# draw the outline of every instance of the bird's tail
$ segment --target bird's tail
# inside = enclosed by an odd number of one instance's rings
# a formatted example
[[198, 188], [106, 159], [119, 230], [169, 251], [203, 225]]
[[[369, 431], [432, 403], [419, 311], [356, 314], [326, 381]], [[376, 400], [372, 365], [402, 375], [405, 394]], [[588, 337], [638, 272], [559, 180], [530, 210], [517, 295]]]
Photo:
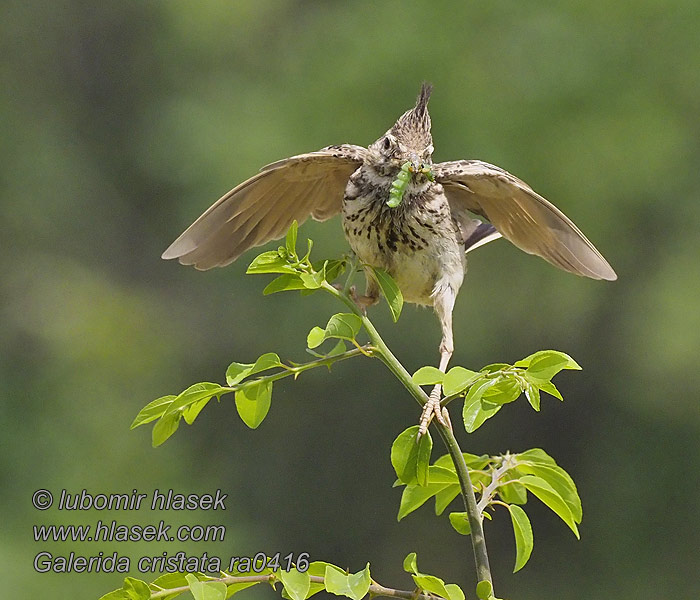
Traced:
[[480, 222], [469, 234], [464, 240], [465, 252], [470, 252], [481, 246], [501, 237], [501, 235], [492, 224]]

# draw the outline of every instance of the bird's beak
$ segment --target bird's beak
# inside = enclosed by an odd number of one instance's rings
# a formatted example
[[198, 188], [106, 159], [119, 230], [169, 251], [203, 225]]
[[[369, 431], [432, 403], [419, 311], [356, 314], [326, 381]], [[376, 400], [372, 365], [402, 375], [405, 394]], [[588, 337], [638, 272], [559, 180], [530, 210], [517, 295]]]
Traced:
[[409, 171], [415, 175], [421, 173], [427, 177], [431, 181], [435, 181], [433, 172], [431, 166], [428, 164], [424, 163], [416, 153], [410, 153], [409, 157], [410, 166]]

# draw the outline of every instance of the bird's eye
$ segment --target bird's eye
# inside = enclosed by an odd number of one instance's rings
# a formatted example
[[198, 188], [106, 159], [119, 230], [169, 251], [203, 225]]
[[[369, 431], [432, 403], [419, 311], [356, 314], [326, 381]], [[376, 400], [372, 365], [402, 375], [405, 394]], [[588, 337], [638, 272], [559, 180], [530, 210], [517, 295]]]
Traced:
[[390, 138], [388, 136], [384, 138], [382, 146], [383, 146], [383, 149], [387, 151], [391, 149], [392, 145]]

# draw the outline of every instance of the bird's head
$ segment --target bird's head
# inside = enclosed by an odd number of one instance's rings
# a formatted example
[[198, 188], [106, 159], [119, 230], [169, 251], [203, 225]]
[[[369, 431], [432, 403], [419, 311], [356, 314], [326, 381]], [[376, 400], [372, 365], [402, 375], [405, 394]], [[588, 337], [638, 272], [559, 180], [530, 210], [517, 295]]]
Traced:
[[424, 83], [414, 107], [404, 113], [389, 130], [369, 147], [375, 169], [385, 175], [395, 175], [402, 165], [407, 162], [411, 163], [413, 173], [425, 172], [432, 164], [433, 146], [431, 132], [431, 122], [428, 110], [428, 102], [432, 89], [431, 85]]

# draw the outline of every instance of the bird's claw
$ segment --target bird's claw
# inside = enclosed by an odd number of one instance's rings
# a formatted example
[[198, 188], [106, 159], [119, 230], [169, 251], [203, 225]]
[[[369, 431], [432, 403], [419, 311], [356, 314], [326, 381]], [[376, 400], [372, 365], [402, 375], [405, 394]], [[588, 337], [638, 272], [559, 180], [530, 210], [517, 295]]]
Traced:
[[428, 402], [424, 405], [419, 424], [418, 439], [427, 433], [430, 424], [433, 418], [436, 418], [439, 423], [444, 426], [452, 429], [451, 423], [446, 409], [443, 409], [440, 403], [440, 386], [436, 386], [431, 393]]
[[362, 295], [358, 295], [354, 285], [349, 288], [348, 294], [350, 298], [351, 298], [364, 314], [366, 314], [367, 308], [370, 306], [372, 306], [378, 302], [378, 298], [373, 296]]

